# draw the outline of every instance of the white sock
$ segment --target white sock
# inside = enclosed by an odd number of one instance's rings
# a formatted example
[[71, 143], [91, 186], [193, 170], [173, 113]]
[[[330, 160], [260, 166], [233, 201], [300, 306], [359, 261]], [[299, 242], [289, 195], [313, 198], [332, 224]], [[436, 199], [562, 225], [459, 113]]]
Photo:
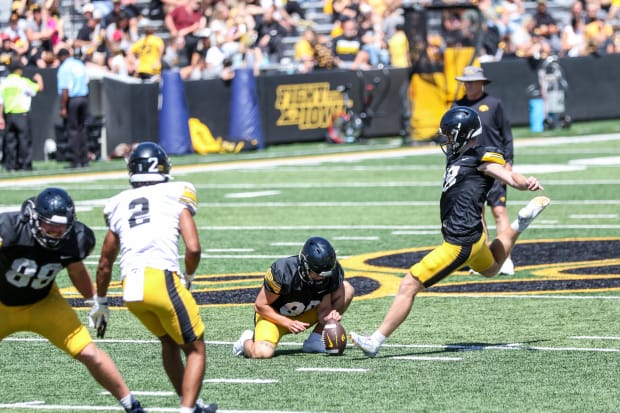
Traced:
[[181, 407], [179, 411], [179, 413], [193, 413], [195, 408], [193, 407]]
[[135, 400], [132, 394], [131, 393], [121, 399], [119, 401], [124, 408], [127, 409], [131, 409], [133, 401]]
[[521, 233], [524, 230], [519, 227], [519, 220], [518, 218], [511, 223], [511, 228], [517, 232]]
[[377, 331], [372, 334], [371, 337], [372, 339], [381, 345], [384, 343], [387, 338], [377, 330]]

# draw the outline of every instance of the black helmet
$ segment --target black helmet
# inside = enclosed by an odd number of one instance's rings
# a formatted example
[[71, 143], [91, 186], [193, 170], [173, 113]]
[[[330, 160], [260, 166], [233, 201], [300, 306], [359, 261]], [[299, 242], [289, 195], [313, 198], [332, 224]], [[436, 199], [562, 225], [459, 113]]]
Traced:
[[128, 161], [129, 181], [133, 187], [163, 182], [167, 182], [170, 178], [170, 173], [171, 165], [168, 156], [162, 147], [153, 142], [143, 142], [136, 147], [131, 154]]
[[[51, 187], [44, 190], [34, 198], [27, 199], [22, 206], [22, 214], [28, 218], [34, 238], [44, 247], [50, 249], [57, 249], [61, 244], [69, 235], [76, 218], [74, 205], [73, 201], [66, 191], [59, 188]], [[59, 235], [49, 235], [41, 226], [41, 222], [54, 225], [66, 225], [64, 232]]]
[[[335, 268], [337, 263], [335, 250], [327, 240], [321, 237], [311, 237], [306, 241], [299, 254], [300, 270], [300, 274], [303, 281], [309, 284], [316, 284], [321, 283], [331, 276]], [[308, 273], [311, 271], [321, 276], [323, 280], [317, 281], [313, 280]]]
[[461, 106], [456, 106], [447, 111], [443, 116], [440, 123], [439, 134], [446, 137], [447, 142], [441, 146], [443, 151], [449, 156], [461, 153], [466, 144], [473, 139], [481, 134], [482, 130], [480, 118], [476, 112], [469, 107]]

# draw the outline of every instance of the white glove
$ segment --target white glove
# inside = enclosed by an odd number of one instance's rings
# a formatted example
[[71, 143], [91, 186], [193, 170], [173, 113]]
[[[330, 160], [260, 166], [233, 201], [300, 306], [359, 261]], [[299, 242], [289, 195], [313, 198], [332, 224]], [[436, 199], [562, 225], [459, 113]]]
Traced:
[[91, 310], [89, 314], [89, 328], [97, 328], [97, 338], [103, 338], [105, 333], [110, 314], [107, 297], [97, 297], [96, 294], [93, 298], [93, 304]]
[[191, 291], [191, 286], [193, 281], [195, 277], [195, 274], [186, 274], [182, 276], [182, 279], [187, 289]]

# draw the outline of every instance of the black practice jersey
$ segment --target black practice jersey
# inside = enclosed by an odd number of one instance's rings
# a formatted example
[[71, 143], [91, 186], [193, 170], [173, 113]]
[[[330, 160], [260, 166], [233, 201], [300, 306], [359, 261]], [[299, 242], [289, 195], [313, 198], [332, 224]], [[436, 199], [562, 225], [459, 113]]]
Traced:
[[482, 135], [477, 138], [477, 144], [483, 146], [487, 146], [499, 148], [503, 151], [504, 158], [508, 163], [512, 164], [514, 151], [513, 146], [513, 138], [510, 123], [507, 117], [501, 100], [493, 96], [484, 93], [479, 99], [471, 101], [465, 97], [455, 102], [454, 105], [470, 107], [476, 111], [481, 119], [482, 127]]
[[501, 152], [495, 148], [491, 147], [476, 146], [465, 151], [462, 155], [449, 158], [444, 176], [443, 189], [440, 204], [440, 210], [443, 236], [446, 241], [456, 245], [465, 245], [475, 243], [483, 233], [483, 226], [481, 216], [484, 204], [489, 190], [495, 179], [477, 170], [481, 164], [489, 162], [504, 165], [505, 161]]
[[326, 294], [334, 292], [343, 284], [344, 278], [344, 272], [339, 262], [331, 277], [328, 277], [323, 283], [315, 285], [310, 285], [301, 279], [299, 261], [297, 256], [288, 257], [280, 259], [274, 262], [265, 276], [264, 286], [267, 291], [279, 295], [278, 299], [271, 305], [277, 312], [288, 317], [297, 316], [306, 312], [318, 306], [321, 300]]
[[46, 297], [53, 285], [57, 274], [70, 263], [81, 261], [90, 254], [95, 245], [95, 238], [91, 229], [79, 222], [75, 222], [67, 239], [55, 250], [45, 248], [39, 244], [32, 234], [30, 223], [23, 221], [20, 212], [0, 213], [0, 302], [9, 306], [28, 305], [36, 302]]

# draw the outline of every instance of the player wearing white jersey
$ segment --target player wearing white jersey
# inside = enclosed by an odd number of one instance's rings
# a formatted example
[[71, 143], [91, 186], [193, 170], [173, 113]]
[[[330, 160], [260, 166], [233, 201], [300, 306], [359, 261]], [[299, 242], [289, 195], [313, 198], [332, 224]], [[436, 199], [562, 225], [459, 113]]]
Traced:
[[[197, 198], [194, 186], [187, 182], [168, 182], [170, 177], [170, 164], [167, 154], [158, 144], [145, 142], [137, 146], [130, 156], [128, 163], [130, 182], [133, 188], [124, 191], [112, 198], [103, 210], [109, 229], [105, 237], [97, 270], [97, 297], [91, 315], [103, 335], [109, 318], [106, 296], [111, 277], [113, 263], [120, 252], [121, 281], [123, 286], [123, 299], [127, 307], [162, 343], [162, 356], [164, 369], [181, 400], [180, 413], [216, 412], [217, 404], [204, 405], [198, 398], [205, 370], [205, 348], [203, 337], [205, 328], [196, 302], [189, 289], [200, 260], [201, 248], [197, 230], [193, 217], [197, 208]], [[185, 245], [184, 274], [179, 266], [178, 238], [180, 234]], [[185, 354], [186, 364], [182, 361], [181, 350]]]
[[[195, 189], [191, 183], [183, 182], [166, 182], [158, 185], [151, 185], [125, 190], [111, 199], [103, 211], [110, 229], [120, 237], [120, 252], [121, 280], [136, 276], [136, 270], [147, 266], [160, 269], [166, 269], [181, 275], [178, 262], [179, 257], [177, 246], [179, 235], [180, 214], [186, 209], [194, 216], [197, 206]], [[141, 293], [138, 291], [130, 291], [126, 288], [125, 294]], [[128, 279], [128, 286], [134, 285]]]

